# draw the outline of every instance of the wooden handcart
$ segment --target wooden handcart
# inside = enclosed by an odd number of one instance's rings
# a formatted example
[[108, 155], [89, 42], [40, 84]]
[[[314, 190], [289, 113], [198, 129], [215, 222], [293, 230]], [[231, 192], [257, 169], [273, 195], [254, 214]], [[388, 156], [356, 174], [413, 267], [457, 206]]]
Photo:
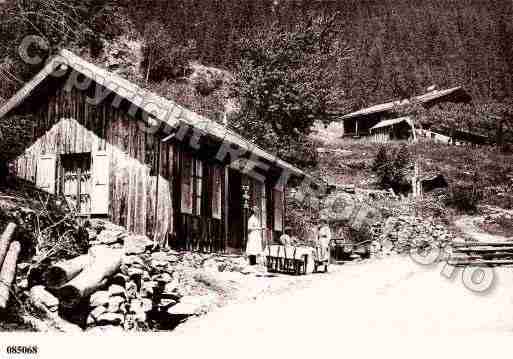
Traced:
[[303, 253], [298, 247], [279, 245], [272, 245], [267, 247], [267, 255], [266, 260], [267, 270], [272, 273], [275, 272], [285, 273], [299, 275], [306, 274], [306, 270], [308, 261], [308, 254]]

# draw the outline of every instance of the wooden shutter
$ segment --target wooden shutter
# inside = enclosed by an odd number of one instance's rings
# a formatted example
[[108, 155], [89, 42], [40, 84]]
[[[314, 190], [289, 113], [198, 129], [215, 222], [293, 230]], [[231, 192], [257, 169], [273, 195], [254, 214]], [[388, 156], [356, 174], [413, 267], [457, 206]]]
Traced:
[[215, 164], [212, 168], [212, 217], [216, 219], [221, 219], [222, 214], [222, 180], [223, 168]]
[[93, 154], [92, 186], [91, 197], [91, 214], [108, 214], [109, 208], [109, 179], [110, 175], [109, 170], [109, 155], [105, 152], [98, 152]]
[[38, 160], [37, 166], [36, 185], [39, 188], [49, 193], [55, 194], [56, 184], [56, 155], [42, 155]]
[[192, 156], [185, 152], [182, 153], [181, 174], [181, 212], [185, 214], [192, 214], [193, 204], [193, 163]]

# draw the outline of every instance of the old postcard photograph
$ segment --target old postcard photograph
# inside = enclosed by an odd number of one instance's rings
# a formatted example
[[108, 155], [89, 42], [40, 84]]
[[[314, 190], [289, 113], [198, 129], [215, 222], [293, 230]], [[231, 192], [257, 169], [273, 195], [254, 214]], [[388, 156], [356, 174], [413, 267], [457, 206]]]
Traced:
[[487, 353], [500, 347], [471, 338], [511, 338], [513, 329], [513, 2], [507, 0], [364, 0], [0, 0], [0, 358], [182, 357], [312, 357], [316, 356], [417, 357], [446, 345], [429, 345], [436, 336], [455, 348], [455, 355], [478, 355], [471, 342]]

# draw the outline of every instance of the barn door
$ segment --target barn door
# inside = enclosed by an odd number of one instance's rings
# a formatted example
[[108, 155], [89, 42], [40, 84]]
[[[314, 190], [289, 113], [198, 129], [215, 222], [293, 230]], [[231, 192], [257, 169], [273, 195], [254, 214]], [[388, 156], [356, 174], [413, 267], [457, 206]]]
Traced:
[[109, 206], [109, 156], [107, 152], [98, 152], [93, 155], [92, 187], [91, 196], [91, 214], [100, 214], [104, 215], [108, 214]]
[[55, 194], [56, 174], [56, 155], [42, 155], [38, 160], [37, 166], [36, 185], [39, 188], [49, 193]]

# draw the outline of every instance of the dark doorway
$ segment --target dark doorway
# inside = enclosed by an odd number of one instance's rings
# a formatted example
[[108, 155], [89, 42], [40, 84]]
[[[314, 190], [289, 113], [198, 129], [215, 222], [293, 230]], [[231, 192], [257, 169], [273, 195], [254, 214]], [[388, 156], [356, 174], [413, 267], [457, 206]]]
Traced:
[[229, 169], [228, 180], [228, 237], [227, 246], [228, 251], [234, 251], [239, 252], [245, 248], [243, 231], [244, 227], [243, 223], [242, 200], [242, 177], [241, 173], [235, 170]]

